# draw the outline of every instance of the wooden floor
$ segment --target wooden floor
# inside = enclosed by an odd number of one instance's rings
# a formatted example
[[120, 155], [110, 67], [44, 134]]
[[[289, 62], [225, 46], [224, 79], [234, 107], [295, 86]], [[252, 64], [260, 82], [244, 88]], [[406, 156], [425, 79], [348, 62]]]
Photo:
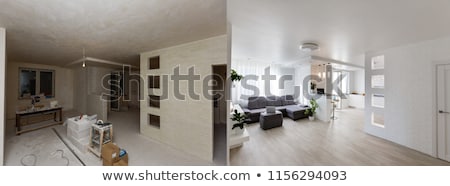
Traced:
[[268, 166], [275, 165], [323, 165], [327, 166], [334, 165], [427, 165], [450, 165], [450, 163], [440, 160], [419, 152], [383, 139], [369, 135], [363, 132], [363, 110], [351, 109], [347, 109], [337, 112], [338, 119], [331, 123], [327, 123], [316, 121], [312, 122], [307, 119], [303, 119], [294, 121], [286, 117], [283, 122], [283, 126], [265, 131], [259, 128], [259, 123], [256, 123], [247, 125], [250, 136], [250, 141], [246, 142], [242, 147], [232, 149], [230, 153], [230, 165], [264, 165]]

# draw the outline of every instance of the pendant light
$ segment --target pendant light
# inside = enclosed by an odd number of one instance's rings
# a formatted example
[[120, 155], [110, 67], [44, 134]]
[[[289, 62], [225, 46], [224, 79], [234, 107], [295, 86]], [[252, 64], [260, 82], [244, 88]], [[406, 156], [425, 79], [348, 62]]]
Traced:
[[85, 64], [86, 59], [85, 54], [85, 50], [83, 47], [83, 60], [82, 67], [85, 68], [86, 66], [86, 62]]

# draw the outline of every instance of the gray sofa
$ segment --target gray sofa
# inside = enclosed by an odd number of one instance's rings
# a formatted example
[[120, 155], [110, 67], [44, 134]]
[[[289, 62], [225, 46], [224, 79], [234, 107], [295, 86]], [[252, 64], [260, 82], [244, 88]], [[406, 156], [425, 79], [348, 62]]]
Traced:
[[300, 105], [296, 104], [292, 95], [287, 95], [283, 96], [277, 96], [261, 97], [263, 96], [255, 97], [248, 97], [248, 106], [246, 107], [241, 105], [247, 117], [247, 123], [251, 123], [258, 122], [260, 118], [260, 113], [265, 112], [267, 106], [273, 106], [282, 113], [284, 117], [288, 117], [294, 120], [303, 119], [301, 118], [306, 118], [309, 116], [304, 114], [305, 110], [309, 108], [308, 106]]

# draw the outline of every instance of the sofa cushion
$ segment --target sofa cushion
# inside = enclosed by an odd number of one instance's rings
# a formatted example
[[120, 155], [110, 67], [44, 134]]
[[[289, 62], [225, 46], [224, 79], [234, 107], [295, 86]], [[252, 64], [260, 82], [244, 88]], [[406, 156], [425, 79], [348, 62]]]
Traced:
[[261, 108], [259, 109], [254, 109], [250, 110], [250, 112], [248, 113], [253, 114], [258, 114], [262, 112], [265, 112], [267, 110], [265, 108]]
[[306, 107], [294, 105], [288, 105], [290, 106], [286, 106], [286, 111], [288, 112], [303, 111], [307, 110], [309, 107]]
[[277, 106], [276, 109], [277, 110], [284, 112], [286, 111], [286, 107], [287, 108], [290, 106], [296, 106], [294, 105], [288, 105], [286, 106]]
[[286, 95], [281, 97], [282, 103], [284, 105], [295, 105], [294, 97], [291, 95]]
[[264, 97], [249, 97], [248, 100], [248, 108], [250, 109], [254, 109], [265, 108], [267, 104], [266, 98]]
[[257, 98], [259, 97], [249, 97], [248, 100], [248, 109], [255, 109], [259, 108], [259, 103], [257, 102]]
[[281, 98], [282, 97], [274, 96], [270, 96], [266, 98], [267, 102], [267, 106], [282, 106], [283, 104]]
[[246, 113], [250, 113], [252, 111], [250, 109], [243, 107], [242, 108], [243, 112]]
[[297, 120], [302, 118], [306, 118], [309, 116], [305, 114], [305, 112], [309, 107], [300, 106], [296, 105], [288, 105], [290, 106], [286, 106], [286, 115], [290, 118], [294, 120]]

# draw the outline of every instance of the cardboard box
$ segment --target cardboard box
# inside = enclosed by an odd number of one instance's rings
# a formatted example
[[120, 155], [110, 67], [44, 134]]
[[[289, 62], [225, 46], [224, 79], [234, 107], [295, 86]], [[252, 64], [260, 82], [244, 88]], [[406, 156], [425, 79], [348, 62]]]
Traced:
[[113, 162], [111, 161], [110, 161], [103, 159], [103, 164], [101, 165], [106, 166], [113, 166]]
[[122, 160], [119, 161], [113, 164], [113, 166], [128, 166], [128, 162], [126, 162]]
[[120, 160], [119, 159], [120, 148], [116, 145], [112, 143], [107, 143], [102, 146], [102, 149], [101, 156], [104, 161], [111, 162], [112, 165], [112, 162], [116, 162]]
[[128, 154], [126, 154], [126, 155], [120, 158], [119, 161], [114, 162], [103, 159], [103, 166], [128, 166]]
[[122, 157], [120, 157], [120, 160], [116, 162], [113, 163], [113, 166], [128, 166], [128, 154], [127, 154]]
[[126, 154], [122, 157], [119, 157], [120, 149], [118, 146], [112, 143], [107, 143], [102, 146], [102, 151], [101, 156], [103, 160], [103, 166], [127, 166], [128, 164], [128, 154]]

